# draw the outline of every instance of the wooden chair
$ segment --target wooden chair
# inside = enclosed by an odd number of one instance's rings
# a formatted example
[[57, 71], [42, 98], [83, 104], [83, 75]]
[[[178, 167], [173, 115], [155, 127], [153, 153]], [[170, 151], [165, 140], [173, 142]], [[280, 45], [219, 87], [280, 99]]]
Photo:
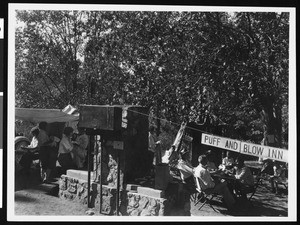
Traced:
[[[252, 186], [243, 186], [239, 187], [237, 191], [237, 195], [241, 195], [240, 196], [244, 195], [246, 196], [248, 201], [250, 202], [252, 198], [255, 194], [257, 189], [262, 183], [262, 177], [260, 172], [257, 176], [256, 174], [254, 185]], [[248, 198], [247, 195], [250, 195]]]
[[287, 177], [288, 172], [287, 169], [282, 169], [282, 170], [279, 177], [276, 179], [274, 179], [275, 186], [276, 185], [283, 185], [287, 191], [288, 189], [288, 177], [287, 179], [288, 175]]
[[198, 194], [198, 195], [203, 196], [203, 197], [195, 201], [195, 206], [200, 202], [202, 198], [204, 198], [204, 202], [202, 204], [199, 208], [198, 210], [200, 210], [202, 209], [204, 205], [208, 204], [215, 212], [220, 212], [214, 208], [211, 203], [214, 198], [217, 197], [218, 194], [214, 192], [214, 189], [212, 188], [207, 189], [203, 190], [202, 189], [200, 185], [200, 179], [198, 177], [194, 176], [196, 186], [196, 190]]

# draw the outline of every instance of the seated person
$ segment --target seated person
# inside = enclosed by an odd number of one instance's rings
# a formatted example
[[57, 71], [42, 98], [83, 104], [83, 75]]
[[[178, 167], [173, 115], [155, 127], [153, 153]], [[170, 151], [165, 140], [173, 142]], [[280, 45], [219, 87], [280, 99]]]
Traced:
[[37, 138], [39, 134], [39, 128], [37, 127], [33, 127], [30, 132], [33, 137], [32, 136], [32, 140], [30, 144], [31, 145], [29, 145], [26, 147], [22, 146], [21, 148], [25, 150], [27, 150], [31, 152], [36, 152], [38, 149], [38, 138]]
[[246, 190], [253, 187], [254, 185], [254, 178], [252, 173], [250, 169], [246, 166], [245, 166], [243, 157], [240, 155], [236, 160], [234, 169], [235, 171], [235, 178], [237, 179], [236, 186], [236, 191], [240, 193], [242, 197], [246, 197], [246, 195], [244, 191], [242, 190]]
[[263, 159], [263, 164], [261, 169], [261, 173], [268, 175], [273, 175], [273, 165], [274, 167], [273, 163], [274, 164], [273, 160], [269, 159]]
[[234, 160], [232, 156], [230, 151], [227, 151], [226, 154], [226, 158], [225, 156], [222, 160], [222, 164], [218, 167], [223, 170], [232, 168], [234, 163]]
[[212, 154], [211, 150], [208, 150], [206, 153], [207, 158], [208, 162], [207, 161], [206, 169], [210, 172], [216, 171], [217, 169], [217, 168], [214, 162], [213, 161], [213, 152]]
[[286, 169], [284, 164], [277, 161], [274, 161], [273, 167], [274, 173], [274, 175], [270, 177], [270, 182], [272, 190], [272, 192], [278, 194], [279, 189], [278, 188], [278, 183], [285, 183], [287, 182], [286, 173]]
[[206, 155], [202, 155], [198, 157], [199, 165], [195, 168], [194, 173], [195, 177], [199, 178], [200, 188], [204, 191], [208, 189], [212, 189], [212, 191], [221, 194], [228, 209], [232, 209], [235, 203], [235, 200], [228, 188], [227, 186], [227, 182], [222, 180], [220, 182], [214, 181], [209, 172], [206, 168], [208, 160]]
[[22, 157], [20, 161], [21, 166], [24, 168], [29, 169], [33, 160], [34, 157], [33, 154], [34, 153], [38, 151], [38, 140], [37, 138], [39, 134], [39, 128], [37, 127], [33, 127], [30, 132], [33, 137], [31, 143], [27, 147], [23, 146], [21, 148], [28, 151], [22, 156]]

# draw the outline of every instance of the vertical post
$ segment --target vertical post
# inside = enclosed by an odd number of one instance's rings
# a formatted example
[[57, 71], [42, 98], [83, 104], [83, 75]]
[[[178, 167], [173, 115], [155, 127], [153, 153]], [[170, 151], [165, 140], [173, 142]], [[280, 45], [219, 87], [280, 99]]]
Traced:
[[90, 144], [89, 142], [88, 155], [88, 178], [87, 183], [88, 181], [88, 191], [87, 196], [88, 200], [87, 198], [88, 204], [88, 208], [91, 208], [90, 203], [90, 184], [91, 174], [90, 176], [91, 172], [91, 164], [90, 160], [92, 145], [92, 137], [90, 134], [89, 140]]
[[94, 182], [97, 181], [98, 181], [99, 174], [98, 173], [98, 164], [99, 166], [98, 159], [98, 147], [99, 147], [98, 143], [99, 139], [98, 141], [98, 135], [96, 135], [94, 141], [95, 141], [94, 156], [93, 163], [94, 167], [93, 169], [94, 173], [93, 176]]
[[100, 174], [100, 181], [99, 179], [100, 185], [100, 191], [99, 195], [100, 201], [100, 215], [102, 211], [102, 154], [103, 152], [101, 142], [102, 144], [102, 140], [101, 139], [100, 146], [100, 157], [99, 162], [100, 160], [99, 164], [100, 163], [99, 167], [100, 165], [100, 172], [99, 170]]
[[118, 217], [119, 213], [119, 200], [120, 184], [120, 154], [118, 149], [117, 151], [117, 186], [116, 201], [116, 214]]

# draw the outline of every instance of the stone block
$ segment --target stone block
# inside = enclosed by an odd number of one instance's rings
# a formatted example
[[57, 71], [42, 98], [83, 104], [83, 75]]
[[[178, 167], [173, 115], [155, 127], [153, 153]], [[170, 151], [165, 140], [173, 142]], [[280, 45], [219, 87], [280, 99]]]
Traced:
[[145, 187], [137, 187], [137, 193], [150, 197], [157, 198], [163, 198], [165, 194], [164, 191], [151, 188]]
[[[66, 174], [67, 176], [75, 179], [87, 181], [88, 179], [88, 171], [78, 170], [67, 170], [67, 174]], [[93, 177], [93, 172], [91, 172], [91, 180]]]
[[165, 214], [165, 204], [167, 200], [166, 199], [149, 197], [150, 196], [141, 195], [138, 193], [132, 193], [128, 192], [127, 195], [128, 202], [127, 207], [127, 215], [132, 216], [140, 215], [141, 216], [164, 216]]
[[67, 189], [67, 183], [66, 179], [61, 178], [59, 181], [59, 189], [63, 191]]

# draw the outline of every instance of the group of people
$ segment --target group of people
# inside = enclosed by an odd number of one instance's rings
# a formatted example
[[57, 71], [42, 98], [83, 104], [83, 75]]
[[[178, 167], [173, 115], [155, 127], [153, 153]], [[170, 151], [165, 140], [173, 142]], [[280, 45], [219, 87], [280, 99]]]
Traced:
[[[208, 151], [206, 154], [200, 155], [198, 159], [199, 164], [197, 167], [193, 167], [186, 158], [186, 152], [179, 152], [179, 159], [177, 164], [177, 168], [179, 169], [182, 181], [185, 185], [187, 189], [191, 189], [195, 178], [199, 179], [199, 184], [202, 191], [205, 191], [209, 189], [213, 192], [222, 195], [225, 204], [229, 210], [233, 209], [236, 202], [236, 198], [237, 194], [244, 198], [246, 197], [246, 193], [240, 192], [243, 188], [254, 186], [254, 178], [250, 169], [244, 164], [244, 160], [242, 155], [238, 156], [236, 160], [233, 160], [229, 153], [222, 159], [222, 163], [218, 169], [212, 159], [213, 157], [212, 152]], [[212, 175], [216, 170], [220, 170], [224, 173], [235, 178], [235, 182], [233, 183], [228, 182], [223, 179], [218, 179]], [[204, 196], [198, 195], [199, 199]]]
[[75, 139], [73, 135], [74, 131], [72, 127], [65, 127], [61, 139], [55, 136], [50, 136], [47, 132], [47, 122], [40, 122], [38, 126], [31, 129], [32, 139], [30, 145], [26, 147], [22, 147], [22, 149], [26, 150], [28, 155], [34, 154], [35, 152], [39, 152], [40, 174], [41, 178], [43, 182], [47, 182], [51, 180], [51, 173], [56, 166], [58, 162], [62, 169], [61, 173], [65, 173], [67, 169], [79, 168], [77, 169], [83, 168], [87, 153], [86, 149], [88, 145], [89, 141], [84, 129], [78, 128], [79, 134]]

